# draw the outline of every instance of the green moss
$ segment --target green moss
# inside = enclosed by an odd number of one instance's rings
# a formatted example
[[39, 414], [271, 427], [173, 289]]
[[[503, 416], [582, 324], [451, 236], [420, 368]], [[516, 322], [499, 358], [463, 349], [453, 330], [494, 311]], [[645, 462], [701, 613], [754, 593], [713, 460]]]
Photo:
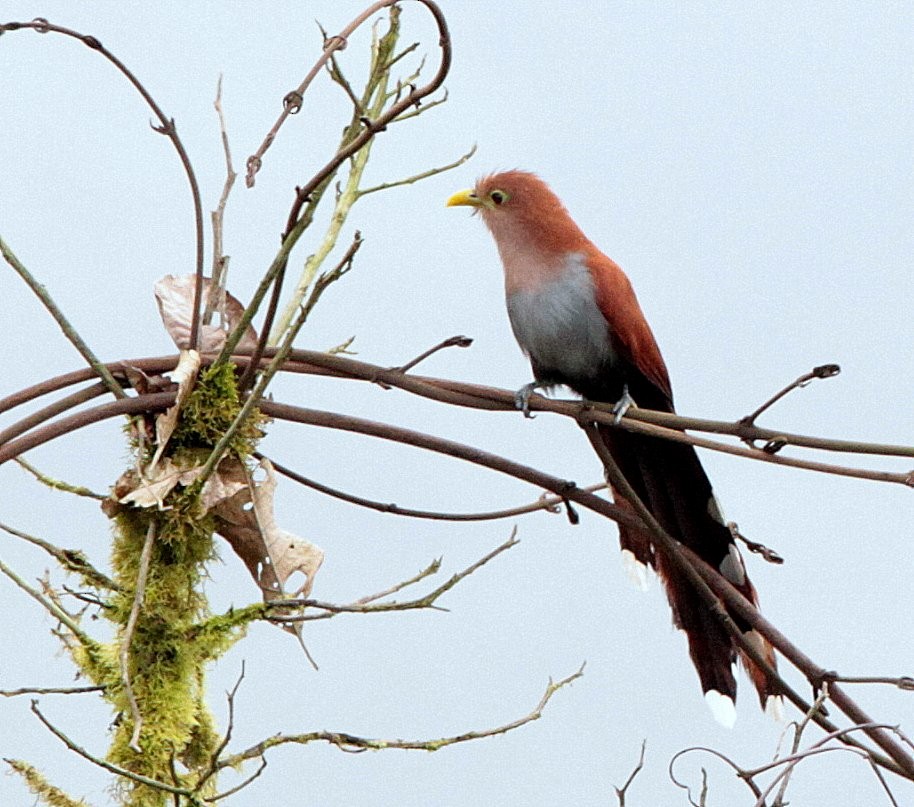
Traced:
[[51, 807], [90, 807], [85, 800], [73, 798], [58, 788], [50, 784], [39, 770], [28, 763], [20, 760], [6, 760], [11, 769], [22, 777], [31, 793], [35, 795], [41, 804]]
[[[189, 489], [174, 492], [167, 501], [169, 508], [163, 511], [126, 509], [117, 515], [113, 557], [114, 576], [119, 588], [112, 600], [111, 618], [121, 627], [115, 645], [119, 649], [134, 602], [142, 550], [152, 520], [155, 537], [140, 612], [134, 629], [128, 655], [130, 684], [143, 721], [138, 752], [129, 746], [135, 723], [126, 691], [122, 685], [120, 667], [116, 663], [108, 697], [121, 716], [108, 757], [115, 764], [160, 781], [172, 782], [173, 760], [209, 760], [219, 744], [204, 697], [203, 676], [205, 664], [214, 657], [212, 647], [187, 640], [195, 625], [209, 613], [200, 588], [205, 562], [213, 557], [212, 524], [200, 505], [196, 491]], [[164, 793], [131, 781], [121, 785], [125, 802], [136, 807], [160, 807], [168, 802]], [[112, 648], [112, 658], [118, 658], [117, 648]]]
[[[170, 450], [175, 451], [184, 447], [194, 448], [215, 446], [237, 415], [242, 406], [237, 387], [237, 379], [234, 365], [227, 363], [203, 369], [181, 412], [181, 418], [170, 440]], [[266, 419], [255, 411], [238, 432], [230, 448], [230, 453], [243, 457], [249, 455], [257, 442], [263, 435], [261, 427]]]

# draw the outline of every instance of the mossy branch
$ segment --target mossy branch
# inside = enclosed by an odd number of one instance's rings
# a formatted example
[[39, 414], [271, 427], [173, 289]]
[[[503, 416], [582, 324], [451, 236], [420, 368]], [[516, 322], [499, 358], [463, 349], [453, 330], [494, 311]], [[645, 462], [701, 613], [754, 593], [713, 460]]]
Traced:
[[72, 494], [78, 496], [102, 501], [108, 497], [104, 494], [97, 493], [86, 487], [72, 484], [62, 480], [59, 480], [41, 472], [22, 457], [17, 457], [15, 460], [17, 464], [43, 484], [52, 489]]

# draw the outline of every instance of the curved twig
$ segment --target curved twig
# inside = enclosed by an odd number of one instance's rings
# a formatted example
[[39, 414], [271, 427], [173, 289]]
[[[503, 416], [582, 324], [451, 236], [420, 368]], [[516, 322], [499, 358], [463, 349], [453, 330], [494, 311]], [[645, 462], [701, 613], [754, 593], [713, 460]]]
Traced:
[[[272, 292], [261, 333], [249, 369], [255, 369], [266, 347], [279, 301], [289, 253], [300, 235], [309, 222], [307, 211], [303, 216], [302, 208], [312, 195], [323, 190], [341, 164], [359, 151], [401, 114], [411, 107], [418, 106], [424, 98], [436, 91], [443, 83], [449, 71], [452, 57], [450, 37], [446, 20], [441, 10], [433, 0], [415, 0], [427, 8], [432, 15], [438, 28], [441, 57], [438, 70], [428, 83], [420, 87], [416, 87], [373, 120], [362, 118], [363, 131], [336, 152], [333, 158], [304, 185], [298, 188], [289, 214], [280, 250], [259, 284], [251, 301], [233, 332], [227, 339], [218, 361], [226, 361], [247, 329], [271, 286]], [[261, 147], [248, 161], [247, 183], [252, 184], [254, 175], [262, 163], [262, 155], [272, 142], [279, 128], [291, 112], [300, 107], [305, 90], [333, 53], [345, 44], [349, 35], [382, 8], [395, 6], [398, 0], [379, 0], [356, 18], [337, 36], [329, 39], [323, 53], [298, 90], [286, 96], [282, 113]], [[241, 387], [245, 390], [252, 380], [246, 372]], [[290, 95], [294, 102], [290, 104]]]
[[[515, 517], [542, 510], [553, 513], [566, 501], [561, 497], [552, 495], [540, 497], [537, 501], [514, 507], [497, 510], [468, 513], [449, 513], [430, 511], [401, 507], [393, 503], [383, 503], [344, 492], [304, 476], [270, 458], [270, 462], [276, 471], [298, 483], [330, 496], [352, 504], [381, 512], [419, 519], [464, 522], [496, 520]], [[606, 488], [606, 483], [597, 483], [580, 489], [592, 493]], [[254, 456], [259, 459], [265, 458], [260, 452], [255, 452]]]
[[178, 154], [190, 187], [194, 209], [196, 236], [196, 247], [195, 264], [196, 280], [190, 341], [190, 348], [198, 348], [200, 310], [202, 294], [204, 247], [204, 231], [202, 205], [198, 184], [190, 159], [178, 134], [174, 119], [166, 116], [150, 93], [134, 73], [96, 38], [65, 27], [53, 24], [43, 18], [37, 18], [29, 22], [11, 22], [0, 24], [0, 33], [28, 28], [39, 33], [55, 33], [75, 39], [99, 53], [117, 69], [139, 93], [159, 121], [159, 126], [152, 125], [153, 130], [168, 137]]

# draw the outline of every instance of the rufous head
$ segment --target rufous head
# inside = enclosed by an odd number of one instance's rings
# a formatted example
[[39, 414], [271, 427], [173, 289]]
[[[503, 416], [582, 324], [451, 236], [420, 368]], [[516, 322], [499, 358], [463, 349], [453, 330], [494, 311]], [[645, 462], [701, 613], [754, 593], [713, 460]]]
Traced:
[[586, 239], [560, 200], [544, 181], [533, 173], [517, 170], [489, 174], [479, 179], [474, 188], [461, 191], [448, 198], [446, 206], [468, 206], [479, 212], [498, 243], [521, 240], [548, 252], [578, 250]]

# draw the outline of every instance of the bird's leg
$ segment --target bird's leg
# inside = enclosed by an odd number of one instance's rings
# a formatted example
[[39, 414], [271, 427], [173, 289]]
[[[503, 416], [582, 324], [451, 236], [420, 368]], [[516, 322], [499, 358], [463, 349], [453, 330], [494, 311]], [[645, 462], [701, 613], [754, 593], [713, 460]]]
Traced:
[[618, 425], [622, 418], [631, 407], [636, 406], [635, 402], [629, 391], [627, 384], [623, 386], [623, 394], [613, 406], [611, 411], [614, 416], [614, 425]]
[[538, 389], [544, 388], [550, 386], [549, 383], [541, 381], [534, 381], [525, 385], [515, 392], [515, 407], [523, 412], [525, 418], [532, 418], [535, 416], [530, 412], [529, 405], [529, 399], [531, 394]]

